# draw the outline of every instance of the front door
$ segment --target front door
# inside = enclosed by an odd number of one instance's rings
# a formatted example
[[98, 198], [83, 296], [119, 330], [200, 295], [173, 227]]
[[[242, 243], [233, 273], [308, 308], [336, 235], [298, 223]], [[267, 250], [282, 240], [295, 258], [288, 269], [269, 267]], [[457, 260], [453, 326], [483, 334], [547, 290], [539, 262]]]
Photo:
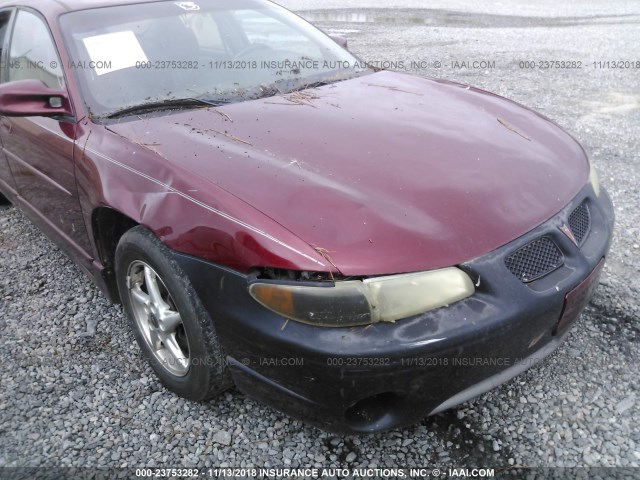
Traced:
[[[0, 117], [0, 135], [4, 151], [10, 167], [18, 194], [34, 209], [36, 214], [84, 251], [89, 251], [88, 235], [84, 223], [76, 187], [73, 156], [76, 128], [74, 121], [40, 117]], [[11, 81], [30, 79], [42, 80], [49, 88], [62, 90], [66, 88], [57, 50], [45, 21], [33, 12], [19, 9], [10, 38], [6, 80]]]

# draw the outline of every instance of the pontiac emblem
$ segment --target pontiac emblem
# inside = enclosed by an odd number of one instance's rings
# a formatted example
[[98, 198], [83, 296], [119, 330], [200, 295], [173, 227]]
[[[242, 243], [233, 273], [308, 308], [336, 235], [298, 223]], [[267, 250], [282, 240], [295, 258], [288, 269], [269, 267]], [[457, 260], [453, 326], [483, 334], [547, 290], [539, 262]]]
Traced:
[[574, 235], [571, 230], [567, 224], [564, 224], [560, 227], [559, 227], [562, 232], [578, 247], [578, 243]]

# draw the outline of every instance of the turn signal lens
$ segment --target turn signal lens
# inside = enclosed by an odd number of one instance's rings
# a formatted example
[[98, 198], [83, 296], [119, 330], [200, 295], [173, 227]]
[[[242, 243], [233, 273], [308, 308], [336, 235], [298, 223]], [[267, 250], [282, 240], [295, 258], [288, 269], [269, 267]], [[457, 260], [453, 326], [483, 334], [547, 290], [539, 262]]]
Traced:
[[285, 317], [305, 323], [316, 325], [337, 327], [346, 326], [363, 325], [372, 323], [370, 307], [364, 292], [364, 284], [359, 281], [338, 282], [334, 285], [322, 286], [285, 285], [274, 283], [255, 283], [249, 286], [249, 293], [262, 305]]

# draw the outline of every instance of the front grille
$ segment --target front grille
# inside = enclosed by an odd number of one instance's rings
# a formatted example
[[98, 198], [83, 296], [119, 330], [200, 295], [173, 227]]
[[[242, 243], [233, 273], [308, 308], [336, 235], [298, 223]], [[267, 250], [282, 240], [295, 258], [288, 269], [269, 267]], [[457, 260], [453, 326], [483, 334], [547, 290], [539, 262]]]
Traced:
[[589, 232], [591, 222], [590, 213], [586, 202], [582, 202], [569, 216], [569, 227], [579, 245], [581, 245]]
[[551, 238], [545, 236], [533, 241], [516, 251], [505, 259], [505, 263], [510, 272], [525, 283], [531, 282], [544, 276], [550, 273], [563, 265], [564, 261], [563, 254]]

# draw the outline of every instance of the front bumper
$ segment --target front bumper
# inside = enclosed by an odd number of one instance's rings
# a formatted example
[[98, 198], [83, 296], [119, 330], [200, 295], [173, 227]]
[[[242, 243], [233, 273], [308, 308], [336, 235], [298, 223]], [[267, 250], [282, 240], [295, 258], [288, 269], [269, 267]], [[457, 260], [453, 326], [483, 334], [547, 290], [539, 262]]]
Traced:
[[[581, 305], [565, 307], [565, 296], [576, 289], [601, 264], [609, 249], [613, 227], [613, 208], [606, 191], [595, 197], [590, 186], [586, 188], [557, 215], [530, 232], [507, 245], [461, 266], [476, 283], [476, 293], [471, 297], [444, 308], [389, 324], [378, 323], [367, 327], [341, 328], [322, 328], [286, 320], [256, 303], [247, 291], [247, 277], [199, 259], [176, 253], [176, 258], [190, 278], [205, 307], [213, 319], [236, 386], [248, 395], [291, 415], [328, 430], [343, 432], [373, 432], [411, 424], [426, 416], [459, 404], [504, 382], [535, 364], [551, 352], [562, 342], [592, 290], [582, 294]], [[526, 284], [505, 266], [505, 259], [534, 240], [544, 236], [552, 239], [564, 256], [562, 265], [543, 277]], [[560, 228], [567, 224], [569, 216], [584, 201], [590, 211], [590, 227], [580, 247]]]

